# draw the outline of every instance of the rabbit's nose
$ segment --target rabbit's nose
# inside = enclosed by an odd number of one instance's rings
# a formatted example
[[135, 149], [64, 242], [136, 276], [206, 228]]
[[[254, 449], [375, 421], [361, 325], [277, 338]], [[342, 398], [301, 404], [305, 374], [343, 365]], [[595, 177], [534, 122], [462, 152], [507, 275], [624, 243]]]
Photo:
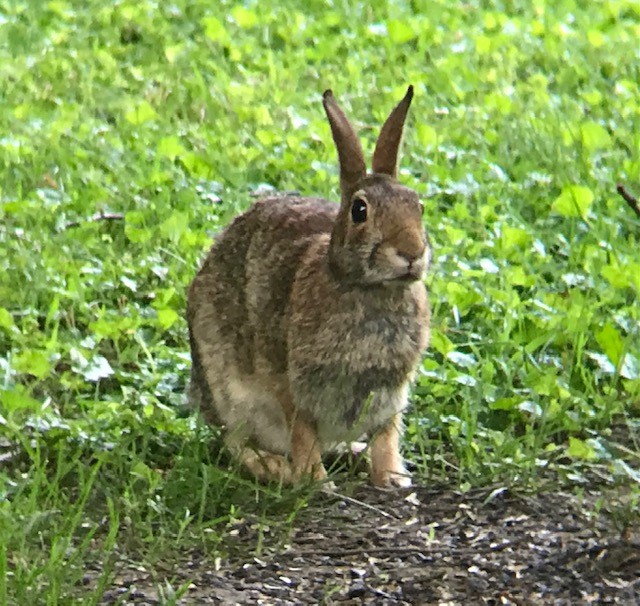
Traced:
[[426, 245], [423, 244], [419, 249], [408, 251], [410, 250], [397, 250], [397, 254], [408, 261], [410, 266], [413, 264], [422, 260], [425, 254], [426, 249]]

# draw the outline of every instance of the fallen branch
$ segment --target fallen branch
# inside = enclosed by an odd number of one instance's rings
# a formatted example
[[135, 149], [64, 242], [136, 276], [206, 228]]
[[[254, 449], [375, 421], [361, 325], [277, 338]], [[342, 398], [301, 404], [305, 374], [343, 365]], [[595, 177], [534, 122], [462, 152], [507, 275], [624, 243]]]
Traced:
[[82, 223], [91, 222], [107, 221], [124, 220], [124, 214], [120, 213], [107, 213], [100, 211], [88, 218], [83, 221], [78, 220], [69, 222], [65, 225], [65, 229], [67, 229], [81, 225]]
[[638, 217], [640, 217], [640, 204], [636, 198], [627, 190], [623, 184], [618, 183], [616, 189], [619, 194], [625, 201]]

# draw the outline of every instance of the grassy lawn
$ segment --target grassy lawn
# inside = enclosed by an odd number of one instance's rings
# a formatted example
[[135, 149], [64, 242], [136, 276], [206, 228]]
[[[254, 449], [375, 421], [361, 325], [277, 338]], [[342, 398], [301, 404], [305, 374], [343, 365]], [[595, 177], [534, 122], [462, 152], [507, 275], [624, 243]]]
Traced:
[[[189, 365], [184, 293], [213, 235], [260, 192], [280, 189], [338, 199], [337, 158], [321, 103], [321, 91], [330, 87], [361, 131], [368, 154], [378, 126], [411, 82], [417, 91], [408, 121], [400, 179], [425, 197], [425, 219], [436, 253], [428, 281], [434, 313], [432, 342], [415, 388], [405, 447], [419, 484], [441, 484], [463, 490], [496, 484], [528, 490], [580, 489], [595, 482], [622, 501], [603, 497], [602, 506], [625, 526], [637, 513], [640, 490], [640, 220], [615, 192], [616, 181], [640, 194], [640, 6], [635, 0], [531, 2], [388, 1], [376, 7], [354, 0], [275, 1], [123, 0], [117, 2], [8, 0], [0, 4], [0, 604], [98, 602], [122, 556], [152, 564], [192, 545], [223, 555], [231, 548], [236, 520], [250, 518], [257, 529], [255, 549], [261, 550], [261, 527], [285, 535], [300, 509], [313, 507], [313, 491], [256, 486], [227, 462], [216, 433], [183, 408]], [[82, 590], [84, 570], [100, 561], [99, 587]], [[339, 474], [335, 483], [347, 493], [357, 473]], [[170, 587], [165, 602], [175, 600], [182, 588]]]

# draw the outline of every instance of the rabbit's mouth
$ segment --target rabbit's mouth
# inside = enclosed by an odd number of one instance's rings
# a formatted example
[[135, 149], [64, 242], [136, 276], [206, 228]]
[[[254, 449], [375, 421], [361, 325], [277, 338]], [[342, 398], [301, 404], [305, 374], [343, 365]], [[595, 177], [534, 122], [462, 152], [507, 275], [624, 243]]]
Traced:
[[370, 282], [391, 286], [404, 286], [413, 282], [419, 281], [424, 278], [424, 267], [416, 265], [415, 267], [406, 268], [402, 271], [397, 268], [391, 270], [382, 275], [378, 274], [378, 276]]
[[424, 263], [422, 258], [412, 262], [410, 262], [407, 267], [397, 273], [392, 279], [401, 282], [408, 282], [417, 281], [423, 279], [426, 269], [425, 263]]
[[414, 269], [410, 269], [402, 273], [397, 273], [394, 275], [389, 276], [380, 280], [381, 283], [391, 285], [403, 286], [413, 282], [419, 281], [423, 279], [423, 273], [420, 269], [416, 268]]
[[405, 273], [399, 276], [394, 279], [395, 281], [404, 282], [410, 282], [417, 281], [422, 279], [422, 272], [418, 270], [410, 270]]
[[412, 255], [404, 253], [399, 253], [396, 248], [388, 246], [389, 247], [377, 247], [375, 250], [376, 254], [373, 258], [369, 257], [369, 263], [372, 268], [372, 275], [377, 277], [381, 282], [398, 283], [404, 283], [416, 281], [423, 279], [429, 263], [429, 250], [426, 246], [418, 255]]

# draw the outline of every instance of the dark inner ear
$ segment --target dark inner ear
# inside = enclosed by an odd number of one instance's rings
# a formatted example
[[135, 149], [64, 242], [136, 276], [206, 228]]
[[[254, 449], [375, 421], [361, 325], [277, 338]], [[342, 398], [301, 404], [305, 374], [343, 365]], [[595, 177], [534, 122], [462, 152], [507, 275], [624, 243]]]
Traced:
[[334, 98], [331, 90], [327, 90], [323, 95], [323, 103], [331, 128], [332, 134], [338, 153], [339, 159], [342, 196], [343, 201], [349, 198], [359, 180], [366, 175], [366, 166], [362, 146], [352, 126]]
[[373, 172], [385, 174], [395, 177], [397, 173], [398, 156], [398, 152], [401, 140], [405, 121], [413, 96], [413, 86], [410, 85], [405, 96], [393, 110], [383, 125], [377, 141], [373, 157], [372, 168]]

